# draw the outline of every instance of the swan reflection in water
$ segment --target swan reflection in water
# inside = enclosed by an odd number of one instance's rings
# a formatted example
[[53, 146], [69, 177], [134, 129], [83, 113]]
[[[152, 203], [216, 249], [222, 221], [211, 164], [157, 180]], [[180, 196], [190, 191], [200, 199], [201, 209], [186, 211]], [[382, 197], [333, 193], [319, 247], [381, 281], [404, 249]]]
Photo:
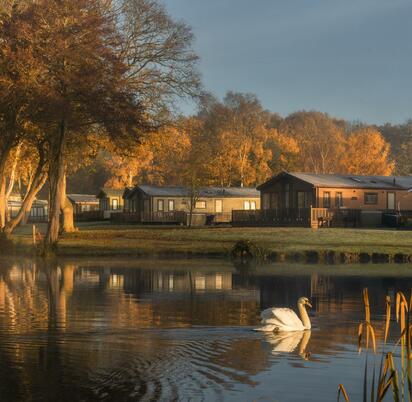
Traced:
[[266, 342], [270, 345], [271, 349], [273, 355], [277, 355], [285, 353], [292, 353], [296, 351], [301, 358], [305, 360], [308, 360], [310, 356], [310, 353], [306, 351], [307, 346], [309, 342], [311, 335], [311, 330], [306, 330], [302, 331], [297, 331], [289, 332], [285, 331], [271, 332], [264, 332]]

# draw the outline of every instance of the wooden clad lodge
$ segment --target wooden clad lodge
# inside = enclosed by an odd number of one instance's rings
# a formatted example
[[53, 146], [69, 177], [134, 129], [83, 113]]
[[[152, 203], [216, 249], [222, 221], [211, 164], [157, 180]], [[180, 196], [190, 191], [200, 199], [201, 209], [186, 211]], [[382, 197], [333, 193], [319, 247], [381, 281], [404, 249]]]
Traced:
[[74, 216], [75, 221], [87, 221], [100, 220], [103, 216], [104, 212], [100, 211], [99, 200], [95, 195], [81, 194], [68, 194], [67, 197], [73, 206]]
[[327, 174], [293, 173], [283, 172], [258, 187], [261, 195], [263, 209], [289, 208], [307, 208], [311, 206], [315, 208], [340, 208], [370, 210], [412, 210], [412, 196], [408, 190], [412, 189], [412, 176], [364, 176]]
[[102, 213], [105, 219], [109, 219], [113, 214], [122, 213], [124, 204], [123, 196], [124, 190], [120, 189], [102, 188], [96, 197], [99, 201], [99, 209]]
[[99, 200], [96, 195], [80, 194], [68, 194], [67, 197], [73, 205], [74, 211], [75, 214], [79, 214], [85, 212], [94, 211], [99, 210]]
[[[48, 218], [48, 201], [44, 200], [35, 199], [32, 204], [30, 212], [26, 214], [25, 219], [24, 217], [23, 222], [46, 222]], [[8, 213], [10, 217], [15, 217], [19, 212], [21, 208], [23, 200], [20, 194], [16, 193], [12, 193], [7, 202]]]
[[[164, 222], [187, 223], [192, 198], [189, 189], [185, 187], [169, 186], [139, 185], [132, 189], [126, 189], [124, 193], [124, 203], [125, 219], [137, 222]], [[195, 203], [193, 210], [192, 222], [195, 224], [230, 222], [232, 218], [232, 210], [255, 210], [260, 208], [260, 195], [258, 191], [252, 188], [216, 187], [205, 187], [200, 189], [196, 192]]]
[[281, 172], [258, 187], [261, 194], [262, 210], [254, 214], [236, 213], [236, 221], [250, 222], [255, 221], [272, 225], [300, 225], [305, 226], [321, 224], [349, 224], [358, 225], [362, 221], [377, 226], [382, 222], [382, 211], [412, 211], [412, 176], [369, 176]]

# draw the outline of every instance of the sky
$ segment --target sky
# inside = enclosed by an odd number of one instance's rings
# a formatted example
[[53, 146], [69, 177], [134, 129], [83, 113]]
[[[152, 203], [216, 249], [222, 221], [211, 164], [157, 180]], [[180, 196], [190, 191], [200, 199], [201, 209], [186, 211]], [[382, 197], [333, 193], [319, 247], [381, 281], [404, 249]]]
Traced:
[[[283, 116], [298, 110], [318, 110], [349, 120], [380, 124], [384, 122], [402, 123], [412, 116], [412, 0], [163, 0], [168, 11], [175, 19], [182, 20], [191, 25], [196, 38], [194, 46], [200, 58], [199, 66], [205, 89], [221, 98], [227, 91], [250, 92], [257, 95], [264, 107]], [[186, 102], [181, 109], [186, 113], [193, 111], [193, 107]]]

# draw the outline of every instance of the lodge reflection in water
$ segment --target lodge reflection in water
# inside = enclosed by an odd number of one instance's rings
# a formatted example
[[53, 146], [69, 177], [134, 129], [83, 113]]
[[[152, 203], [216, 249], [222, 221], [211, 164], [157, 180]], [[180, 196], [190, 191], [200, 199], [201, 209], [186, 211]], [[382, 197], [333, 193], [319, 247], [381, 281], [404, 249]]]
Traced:
[[[200, 265], [186, 269], [145, 269], [143, 264], [128, 268], [107, 265], [99, 266], [72, 264], [47, 264], [43, 262], [4, 262], [0, 270], [0, 372], [5, 373], [0, 385], [0, 398], [8, 400], [24, 400], [25, 393], [46, 392], [50, 400], [65, 386], [72, 397], [90, 399], [122, 392], [153, 392], [152, 384], [158, 384], [160, 395], [169, 392], [194, 396], [201, 386], [212, 382], [209, 392], [221, 392], [225, 384], [255, 384], [254, 376], [270, 367], [287, 354], [292, 359], [324, 362], [341, 350], [356, 343], [354, 325], [362, 316], [360, 295], [363, 287], [368, 286], [372, 303], [379, 313], [383, 311], [384, 295], [400, 289], [411, 289], [412, 278], [345, 276], [321, 274], [315, 271], [299, 274], [280, 274], [240, 273], [230, 266], [224, 266], [219, 271]], [[259, 323], [260, 310], [270, 306], [287, 306], [295, 308], [297, 298], [303, 295], [311, 296], [314, 306], [312, 318], [315, 330], [292, 334], [257, 334], [250, 330]], [[189, 375], [196, 376], [197, 385], [186, 380]], [[3, 384], [16, 384], [16, 389]]]
[[[11, 319], [11, 327], [16, 326], [21, 329], [48, 328], [50, 319], [55, 319], [54, 326], [64, 329], [70, 320], [68, 315], [80, 313], [89, 315], [91, 325], [100, 319], [104, 323], [110, 315], [121, 314], [121, 319], [134, 320], [136, 324], [148, 327], [154, 324], [147, 316], [141, 316], [143, 310], [157, 317], [161, 326], [200, 324], [209, 325], [256, 325], [261, 309], [272, 306], [285, 306], [294, 308], [298, 297], [305, 294], [312, 299], [317, 316], [327, 312], [337, 312], [355, 318], [359, 313], [355, 307], [359, 305], [361, 292], [364, 286], [369, 286], [371, 300], [380, 307], [384, 304], [380, 294], [393, 294], [395, 290], [408, 289], [408, 281], [391, 278], [344, 277], [323, 275], [316, 272], [297, 275], [264, 275], [256, 273], [246, 277], [227, 267], [220, 272], [211, 272], [206, 269], [170, 270], [158, 270], [139, 268], [84, 267], [72, 264], [56, 265], [47, 265], [43, 263], [26, 262], [2, 267], [0, 271], [0, 305], [1, 319]], [[100, 312], [90, 308], [92, 304], [97, 304]], [[194, 317], [194, 310], [204, 309]], [[170, 315], [170, 310], [180, 314]], [[71, 298], [75, 291], [77, 297]], [[189, 298], [192, 304], [186, 303]]]

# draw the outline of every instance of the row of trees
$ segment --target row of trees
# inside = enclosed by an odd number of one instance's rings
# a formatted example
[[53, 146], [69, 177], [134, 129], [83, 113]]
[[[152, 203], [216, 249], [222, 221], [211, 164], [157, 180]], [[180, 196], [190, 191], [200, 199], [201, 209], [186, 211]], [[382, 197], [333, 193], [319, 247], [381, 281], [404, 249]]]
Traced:
[[179, 119], [174, 126], [169, 126], [147, 136], [141, 144], [133, 149], [129, 149], [130, 154], [116, 153], [115, 149], [107, 149], [99, 158], [100, 169], [106, 169], [106, 185], [120, 188], [142, 182], [160, 184], [191, 184], [194, 175], [202, 184], [224, 186], [255, 186], [280, 171], [287, 170], [321, 173], [340, 173], [382, 175], [387, 175], [394, 172], [395, 165], [390, 153], [391, 147], [376, 127], [354, 124], [332, 118], [326, 114], [318, 112], [296, 112], [283, 119], [279, 116], [265, 110], [254, 95], [229, 92], [222, 102], [210, 97], [203, 99], [199, 113], [193, 117]]
[[[176, 96], [196, 96], [199, 90], [199, 79], [196, 69], [197, 58], [191, 49], [192, 35], [190, 28], [180, 22], [174, 22], [156, 0], [23, 0], [19, 1], [5, 1], [0, 4], [0, 145], [0, 229], [3, 239], [11, 234], [47, 179], [49, 192], [49, 222], [45, 243], [46, 252], [57, 242], [60, 229], [59, 217], [62, 210], [64, 219], [70, 219], [71, 214], [64, 211], [69, 205], [65, 198], [66, 175], [76, 162], [84, 160], [83, 154], [100, 142], [111, 144], [118, 149], [127, 149], [146, 133], [157, 129], [167, 117], [165, 111]], [[24, 172], [27, 165], [31, 166], [23, 181], [24, 195], [21, 214], [12, 219], [7, 219], [7, 198], [13, 189], [19, 170]], [[72, 222], [65, 222], [65, 229], [72, 230]]]

